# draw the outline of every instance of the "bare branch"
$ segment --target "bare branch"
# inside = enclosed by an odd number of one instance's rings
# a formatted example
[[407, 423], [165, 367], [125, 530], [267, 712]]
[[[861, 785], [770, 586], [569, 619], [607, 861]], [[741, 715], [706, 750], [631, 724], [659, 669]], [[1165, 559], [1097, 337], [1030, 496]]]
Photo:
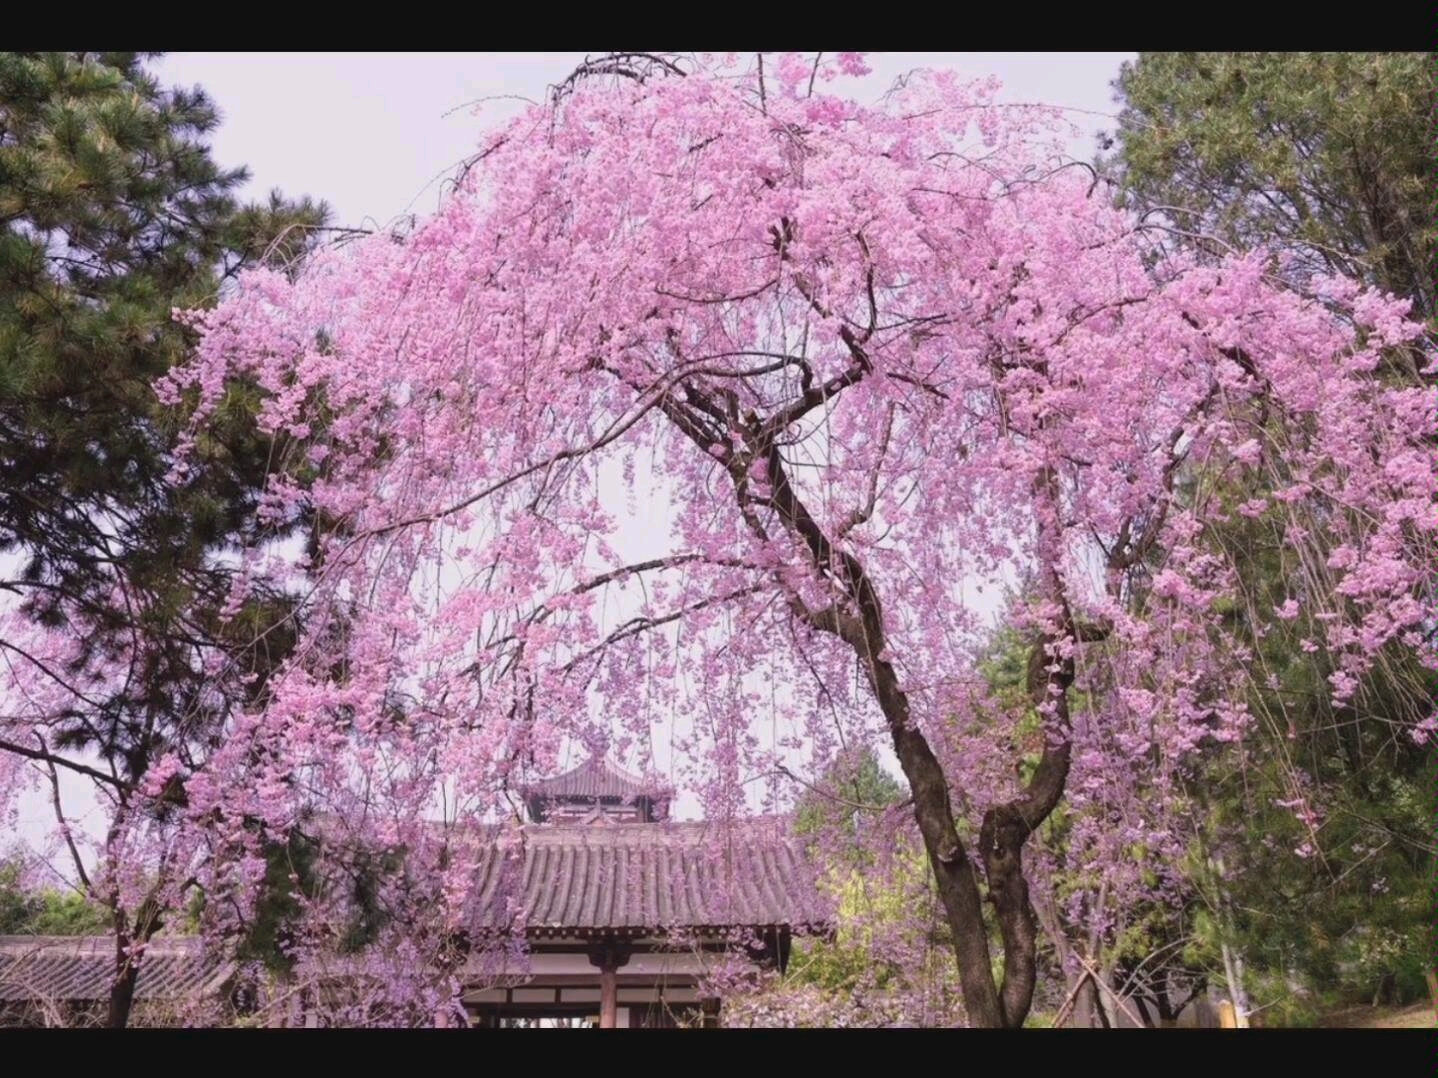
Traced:
[[123, 791], [129, 790], [127, 784], [96, 769], [53, 754], [48, 749], [38, 750], [4, 739], [0, 739], [0, 751], [9, 752], [45, 763], [50, 767], [59, 766], [91, 778]]
[[[73, 861], [78, 877], [87, 893], [91, 891], [92, 886], [81, 856], [74, 841], [68, 821], [64, 817], [61, 800], [58, 775], [54, 763], [47, 750], [46, 761], [51, 784], [51, 799], [57, 822]], [[37, 736], [44, 749], [44, 741]]]

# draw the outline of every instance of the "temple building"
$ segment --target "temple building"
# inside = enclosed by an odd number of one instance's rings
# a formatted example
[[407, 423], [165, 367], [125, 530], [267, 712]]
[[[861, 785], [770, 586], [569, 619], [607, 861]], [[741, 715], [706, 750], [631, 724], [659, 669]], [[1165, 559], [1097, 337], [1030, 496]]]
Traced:
[[[826, 932], [829, 915], [801, 846], [787, 835], [783, 819], [758, 817], [723, 823], [670, 821], [671, 792], [595, 756], [567, 773], [531, 785], [523, 794], [530, 823], [524, 827], [522, 869], [508, 873], [522, 879], [528, 961], [506, 986], [475, 989], [464, 997], [474, 1025], [494, 1027], [568, 1018], [603, 1027], [649, 1027], [716, 1023], [721, 1000], [703, 995], [704, 973], [716, 962], [738, 958], [754, 966], [784, 969], [793, 935]], [[500, 927], [494, 895], [505, 887], [501, 857], [492, 853], [482, 863], [474, 895], [478, 922]]]
[[[793, 937], [829, 931], [830, 909], [814, 886], [814, 871], [781, 817], [754, 817], [722, 822], [670, 820], [672, 791], [597, 756], [564, 773], [521, 790], [527, 819], [515, 844], [514, 830], [477, 826], [478, 866], [469, 896], [473, 954], [464, 971], [463, 1004], [472, 1029], [563, 1025], [632, 1028], [719, 1024], [722, 1001], [706, 985], [717, 964], [738, 970], [784, 969]], [[105, 937], [62, 939], [0, 937], [0, 1010], [44, 1024], [63, 1024], [63, 1014], [96, 1013], [106, 998], [114, 957], [114, 940]], [[232, 970], [206, 959], [197, 939], [152, 940], [139, 974], [136, 997], [177, 1014], [197, 1014], [201, 998], [232, 1006], [237, 992]], [[523, 954], [496, 963], [488, 943], [513, 942], [522, 934]], [[326, 980], [325, 994], [346, 992], [344, 976]], [[295, 1019], [306, 1026], [325, 1021], [312, 1011]]]
[[530, 821], [535, 824], [659, 823], [667, 821], [671, 792], [657, 783], [649, 783], [600, 757], [591, 757], [574, 769], [558, 776], [531, 784], [524, 791], [524, 800]]

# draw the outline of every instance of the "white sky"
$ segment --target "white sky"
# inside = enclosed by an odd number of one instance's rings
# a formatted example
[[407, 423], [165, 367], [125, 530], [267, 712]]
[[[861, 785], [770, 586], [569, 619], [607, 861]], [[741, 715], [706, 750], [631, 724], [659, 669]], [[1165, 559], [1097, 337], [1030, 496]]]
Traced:
[[[427, 213], [436, 209], [440, 178], [476, 149], [480, 130], [524, 107], [519, 101], [488, 101], [479, 116], [467, 105], [477, 99], [508, 94], [538, 100], [585, 58], [579, 53], [231, 53], [169, 53], [153, 67], [163, 84], [201, 85], [219, 106], [223, 122], [211, 141], [215, 159], [224, 166], [249, 165], [253, 175], [251, 193], [259, 197], [274, 187], [327, 200], [336, 211], [336, 224], [358, 226], [366, 217], [381, 225], [406, 212]], [[1004, 81], [1004, 100], [1063, 106], [1086, 134], [1069, 145], [1074, 157], [1091, 158], [1094, 131], [1114, 125], [1111, 83], [1127, 53], [876, 53], [868, 58], [874, 72], [860, 83], [845, 81], [860, 98], [876, 99], [900, 74], [918, 67], [949, 67], [975, 78], [997, 75]]]
[[[436, 208], [441, 178], [475, 150], [481, 131], [524, 107], [516, 100], [490, 100], [476, 116], [476, 100], [510, 94], [539, 101], [585, 57], [580, 53], [170, 53], [152, 66], [163, 85], [202, 85], [219, 107], [223, 121], [212, 137], [213, 158], [224, 167], [248, 165], [253, 177], [245, 196], [260, 198], [276, 186], [290, 196], [308, 194], [331, 203], [337, 225], [385, 224], [403, 213], [427, 214]], [[975, 79], [997, 74], [1004, 84], [1001, 100], [1062, 106], [1081, 133], [1067, 147], [1074, 158], [1091, 159], [1097, 131], [1114, 127], [1111, 83], [1128, 53], [879, 53], [868, 56], [874, 72], [861, 82], [838, 83], [862, 99], [875, 100], [900, 74], [921, 67], [951, 68]], [[18, 836], [38, 850], [54, 825], [48, 799], [37, 797], [22, 802]], [[66, 812], [90, 830], [103, 826], [92, 796], [82, 781], [65, 782]]]

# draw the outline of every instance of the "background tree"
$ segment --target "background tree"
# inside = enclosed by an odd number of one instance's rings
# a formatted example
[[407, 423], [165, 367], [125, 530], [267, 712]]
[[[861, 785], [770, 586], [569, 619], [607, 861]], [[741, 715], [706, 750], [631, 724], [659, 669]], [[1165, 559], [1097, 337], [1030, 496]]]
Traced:
[[832, 938], [794, 941], [786, 972], [751, 984], [738, 983], [724, 993], [724, 1021], [727, 1026], [841, 1027], [950, 1026], [962, 1024], [965, 1016], [943, 912], [920, 842], [911, 825], [883, 829], [888, 842], [881, 846], [873, 833], [865, 866], [831, 862], [826, 884], [835, 900]]
[[1115, 86], [1121, 108], [1112, 154], [1105, 162], [1120, 178], [1126, 200], [1139, 210], [1164, 212], [1200, 245], [1208, 235], [1242, 248], [1272, 245], [1293, 258], [1286, 271], [1299, 281], [1314, 273], [1341, 273], [1413, 300], [1415, 316], [1429, 321], [1436, 315], [1433, 274], [1438, 228], [1432, 216], [1432, 120], [1435, 104], [1435, 73], [1429, 53], [1145, 53], [1123, 67]]
[[[0, 552], [0, 587], [14, 599], [0, 644], [10, 681], [0, 728], [0, 751], [17, 761], [38, 766], [49, 783], [80, 881], [112, 914], [118, 959], [110, 1022], [124, 1024], [140, 953], [170, 902], [161, 862], [179, 871], [186, 858], [159, 853], [147, 881], [128, 894], [117, 863], [142, 857], [140, 833], [167, 828], [164, 804], [179, 794], [158, 781], [159, 800], [141, 794], [164, 753], [203, 754], [231, 704], [256, 699], [295, 635], [284, 585], [253, 578], [242, 594], [231, 587], [237, 561], [287, 532], [295, 524], [258, 513], [267, 473], [284, 465], [288, 445], [254, 426], [254, 391], [235, 384], [180, 478], [171, 473], [186, 406], [161, 405], [153, 382], [183, 359], [194, 335], [171, 312], [211, 304], [236, 273], [250, 266], [290, 267], [328, 217], [326, 208], [309, 200], [241, 205], [234, 195], [248, 174], [216, 166], [204, 142], [220, 116], [202, 90], [161, 89], [138, 53], [0, 53]], [[60, 771], [90, 780], [109, 815], [98, 864], [91, 868], [60, 813]]]
[[107, 912], [73, 889], [65, 890], [52, 886], [37, 886], [31, 878], [29, 859], [20, 851], [0, 859], [0, 934], [43, 935], [84, 935], [105, 931], [109, 925]]
[[726, 1023], [741, 1025], [863, 1026], [952, 1024], [963, 1016], [942, 914], [921, 847], [905, 805], [906, 788], [888, 772], [871, 745], [861, 744], [839, 754], [813, 783], [806, 783], [794, 807], [794, 832], [805, 839], [814, 863], [825, 867], [821, 885], [833, 895], [836, 921], [833, 939], [795, 940], [785, 976], [761, 985], [759, 993], [726, 995]]
[[865, 845], [866, 822], [886, 814], [905, 800], [906, 789], [884, 766], [871, 745], [861, 744], [839, 755], [823, 772], [819, 782], [806, 785], [794, 808], [794, 829], [796, 834], [814, 836], [815, 841], [828, 846], [852, 847], [860, 856]]
[[[1191, 880], [1209, 912], [1207, 939], [1214, 962], [1221, 947], [1241, 948], [1256, 978], [1268, 982], [1271, 1005], [1293, 987], [1410, 996], [1422, 986], [1423, 953], [1431, 953], [1433, 845], [1431, 721], [1438, 688], [1418, 649], [1394, 641], [1375, 675], [1361, 679], [1351, 700], [1336, 707], [1325, 689], [1338, 674], [1303, 598], [1327, 585], [1328, 557], [1305, 561], [1285, 539], [1291, 527], [1303, 528], [1263, 484], [1211, 476], [1187, 478], [1189, 492], [1217, 483], [1235, 512], [1208, 530], [1212, 544], [1241, 573], [1243, 597], [1224, 612], [1268, 673], [1251, 687], [1250, 706], [1259, 720], [1242, 742], [1211, 756], [1191, 781], [1204, 849]], [[1115, 85], [1122, 110], [1112, 154], [1103, 162], [1122, 182], [1122, 201], [1177, 226], [1182, 242], [1211, 252], [1221, 243], [1264, 246], [1287, 258], [1275, 269], [1301, 288], [1316, 274], [1341, 272], [1412, 301], [1414, 313], [1434, 326], [1431, 120], [1436, 76], [1427, 54], [1244, 53], [1240, 54], [1144, 54], [1124, 68]], [[1430, 388], [1433, 382], [1421, 348], [1389, 349], [1375, 374], [1396, 385]]]

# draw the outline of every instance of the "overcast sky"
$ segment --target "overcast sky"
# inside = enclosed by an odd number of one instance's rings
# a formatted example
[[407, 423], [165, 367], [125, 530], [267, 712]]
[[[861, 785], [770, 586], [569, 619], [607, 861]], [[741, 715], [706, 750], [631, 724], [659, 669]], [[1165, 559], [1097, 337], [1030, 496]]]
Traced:
[[[275, 186], [291, 196], [306, 194], [329, 201], [339, 225], [385, 224], [403, 213], [431, 213], [436, 207], [442, 178], [475, 150], [481, 130], [514, 114], [524, 104], [503, 95], [539, 100], [585, 58], [579, 53], [238, 53], [169, 53], [153, 66], [163, 84], [204, 87], [221, 109], [222, 123], [212, 138], [213, 157], [224, 167], [247, 165], [253, 174], [248, 197], [262, 197]], [[862, 81], [843, 83], [860, 99], [875, 100], [899, 76], [918, 67], [948, 67], [975, 78], [997, 75], [1004, 83], [1001, 100], [1062, 106], [1080, 131], [1068, 146], [1073, 157], [1090, 159], [1097, 131], [1113, 127], [1112, 83], [1127, 53], [881, 53], [868, 57], [874, 72]], [[19, 832], [33, 847], [41, 847], [54, 822], [47, 799], [38, 795], [22, 801]], [[82, 781], [64, 782], [67, 812], [89, 830], [103, 824], [91, 794]], [[481, 98], [502, 98], [486, 102], [478, 116], [474, 105]], [[681, 797], [680, 814], [691, 807]]]
[[[578, 53], [242, 53], [169, 53], [154, 66], [162, 83], [203, 86], [219, 106], [223, 120], [213, 139], [214, 156], [223, 166], [249, 165], [254, 196], [278, 186], [290, 195], [308, 194], [327, 200], [336, 211], [336, 224], [358, 225], [367, 218], [383, 225], [402, 213], [434, 211], [439, 192], [438, 180], [475, 149], [480, 131], [523, 107], [522, 101], [493, 100], [476, 116], [471, 102], [508, 94], [538, 100], [585, 57]], [[918, 67], [949, 67], [976, 78], [996, 75], [1004, 82], [1003, 100], [1061, 105], [1083, 133], [1069, 145], [1074, 157], [1090, 158], [1095, 131], [1112, 125], [1112, 81], [1127, 53], [875, 53], [868, 58], [874, 73], [852, 87], [859, 98], [875, 99], [902, 73]]]

